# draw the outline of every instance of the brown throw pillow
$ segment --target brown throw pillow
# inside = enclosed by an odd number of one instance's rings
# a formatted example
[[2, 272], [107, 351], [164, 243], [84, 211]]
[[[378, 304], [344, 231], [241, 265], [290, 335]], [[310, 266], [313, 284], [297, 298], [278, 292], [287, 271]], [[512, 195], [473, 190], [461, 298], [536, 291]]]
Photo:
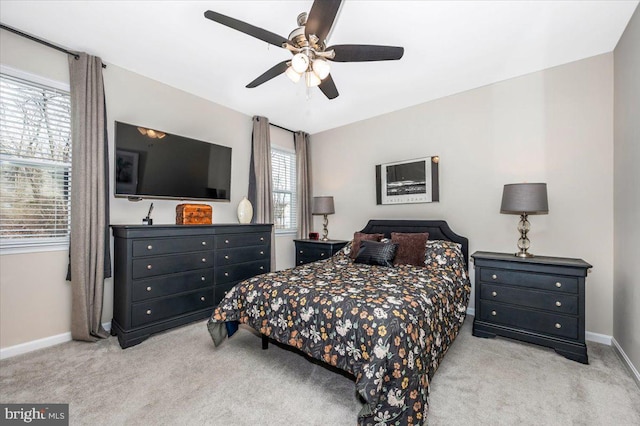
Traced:
[[354, 259], [356, 258], [360, 249], [360, 245], [363, 240], [379, 242], [384, 236], [383, 234], [367, 234], [359, 232], [354, 233], [354, 235], [350, 255], [351, 258]]
[[407, 264], [417, 266], [424, 266], [426, 249], [426, 244], [429, 234], [427, 233], [391, 233], [391, 242], [399, 244], [394, 261], [394, 265]]

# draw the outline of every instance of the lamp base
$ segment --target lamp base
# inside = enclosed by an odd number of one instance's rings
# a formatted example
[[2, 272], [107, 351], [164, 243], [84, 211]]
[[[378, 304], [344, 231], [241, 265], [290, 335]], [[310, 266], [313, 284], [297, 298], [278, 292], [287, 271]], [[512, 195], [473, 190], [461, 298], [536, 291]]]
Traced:
[[323, 227], [323, 234], [321, 238], [319, 239], [322, 241], [327, 241], [329, 240], [328, 235], [328, 219], [327, 214], [324, 214]]
[[526, 252], [519, 252], [515, 253], [516, 258], [517, 257], [524, 258], [530, 258], [535, 257], [534, 255], [530, 253], [525, 251]]

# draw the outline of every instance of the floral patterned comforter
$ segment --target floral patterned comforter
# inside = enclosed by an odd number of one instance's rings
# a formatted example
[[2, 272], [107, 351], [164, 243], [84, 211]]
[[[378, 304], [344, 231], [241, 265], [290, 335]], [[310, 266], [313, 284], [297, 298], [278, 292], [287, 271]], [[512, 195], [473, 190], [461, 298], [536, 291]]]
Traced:
[[277, 341], [297, 348], [310, 356], [353, 374], [356, 379], [356, 390], [365, 403], [357, 422], [362, 425], [418, 425], [426, 423], [430, 380], [464, 320], [470, 292], [470, 285], [460, 250], [443, 250], [427, 268], [403, 265], [394, 268], [356, 264], [348, 257], [348, 246], [330, 259], [251, 278], [235, 286], [218, 305], [207, 325], [216, 345], [227, 335], [225, 323], [240, 322]]

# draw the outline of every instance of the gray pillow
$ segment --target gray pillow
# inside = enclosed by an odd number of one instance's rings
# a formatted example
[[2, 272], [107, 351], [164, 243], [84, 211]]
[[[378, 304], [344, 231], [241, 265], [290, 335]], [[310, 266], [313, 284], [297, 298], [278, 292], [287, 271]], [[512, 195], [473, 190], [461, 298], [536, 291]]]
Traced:
[[356, 263], [393, 267], [393, 261], [399, 244], [393, 243], [387, 243], [365, 240], [361, 242], [360, 249], [354, 261]]

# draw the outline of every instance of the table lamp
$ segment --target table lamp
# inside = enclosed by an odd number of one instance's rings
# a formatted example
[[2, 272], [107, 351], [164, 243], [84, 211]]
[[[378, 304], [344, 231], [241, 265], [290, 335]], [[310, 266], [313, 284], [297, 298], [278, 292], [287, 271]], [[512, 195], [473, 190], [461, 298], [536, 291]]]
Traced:
[[321, 196], [317, 197], [313, 197], [312, 215], [324, 215], [322, 241], [328, 241], [328, 220], [327, 215], [335, 213], [334, 200], [332, 196]]
[[535, 256], [528, 252], [530, 245], [530, 241], [527, 236], [530, 229], [530, 224], [528, 220], [528, 215], [533, 214], [548, 214], [548, 209], [547, 188], [546, 183], [519, 183], [504, 185], [501, 208], [500, 212], [504, 214], [520, 214], [520, 221], [517, 228], [520, 233], [520, 238], [518, 241], [518, 251], [515, 256], [526, 258]]

